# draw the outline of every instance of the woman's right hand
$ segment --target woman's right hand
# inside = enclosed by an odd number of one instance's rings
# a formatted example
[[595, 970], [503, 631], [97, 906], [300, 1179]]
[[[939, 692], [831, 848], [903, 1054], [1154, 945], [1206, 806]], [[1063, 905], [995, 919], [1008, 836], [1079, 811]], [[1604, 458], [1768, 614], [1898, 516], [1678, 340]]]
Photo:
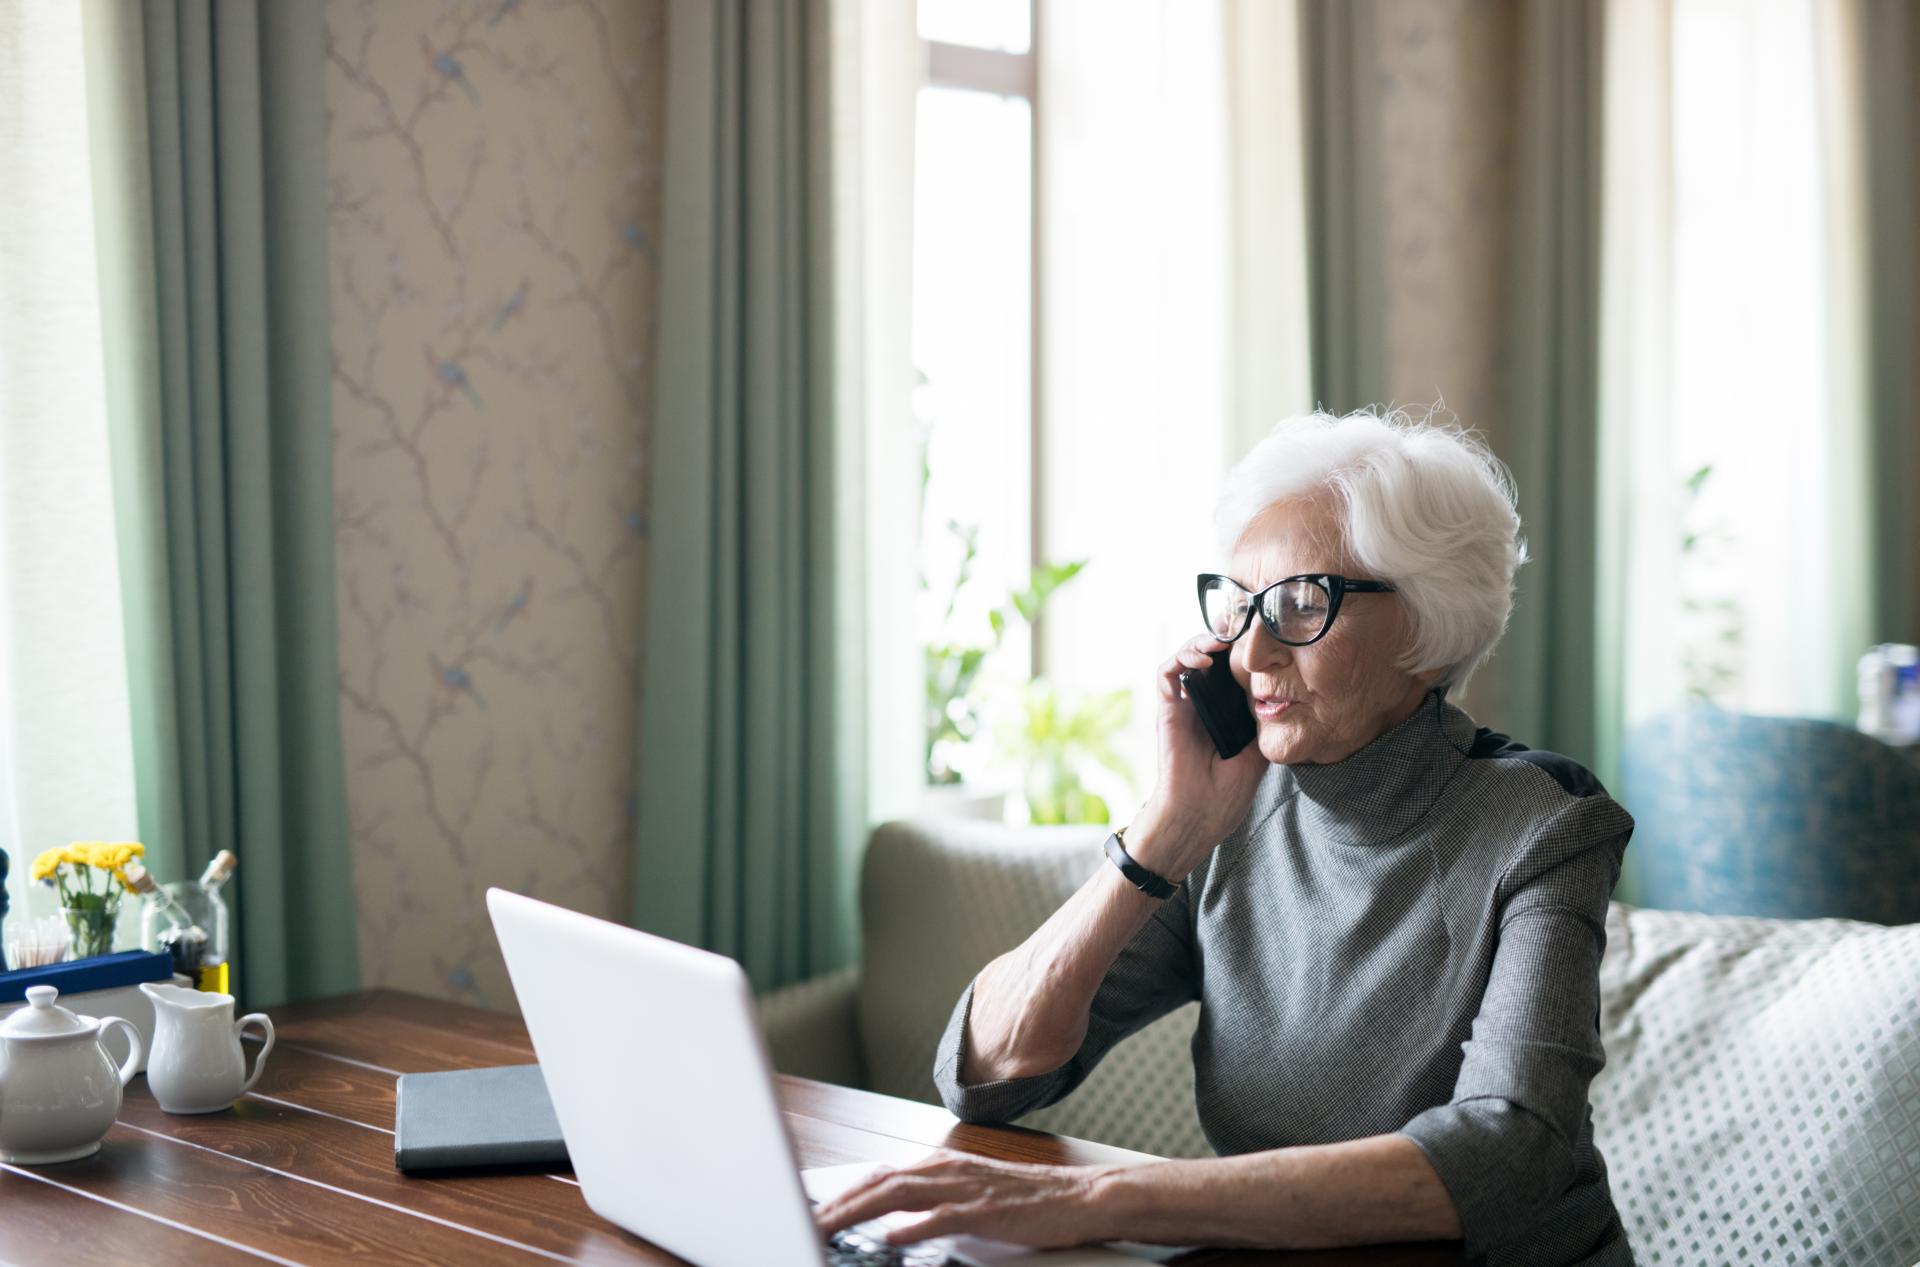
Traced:
[[1247, 816], [1253, 794], [1269, 765], [1255, 741], [1230, 760], [1221, 760], [1192, 701], [1186, 697], [1178, 676], [1189, 669], [1205, 672], [1212, 664], [1210, 652], [1229, 646], [1208, 634], [1182, 645], [1159, 669], [1156, 728], [1159, 766], [1155, 789], [1127, 835], [1128, 851], [1142, 864], [1173, 880], [1182, 877]]

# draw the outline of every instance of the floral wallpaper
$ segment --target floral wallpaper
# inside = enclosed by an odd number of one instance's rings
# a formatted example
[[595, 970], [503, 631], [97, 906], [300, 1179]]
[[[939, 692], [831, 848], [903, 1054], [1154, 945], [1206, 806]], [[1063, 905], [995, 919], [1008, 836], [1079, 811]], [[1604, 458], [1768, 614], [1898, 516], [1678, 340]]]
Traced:
[[329, 205], [341, 692], [363, 981], [503, 1007], [512, 997], [484, 909], [484, 889], [499, 884], [602, 915], [624, 909], [631, 832], [638, 654], [647, 526], [644, 488], [663, 115], [664, 5], [657, 0], [328, 0]]

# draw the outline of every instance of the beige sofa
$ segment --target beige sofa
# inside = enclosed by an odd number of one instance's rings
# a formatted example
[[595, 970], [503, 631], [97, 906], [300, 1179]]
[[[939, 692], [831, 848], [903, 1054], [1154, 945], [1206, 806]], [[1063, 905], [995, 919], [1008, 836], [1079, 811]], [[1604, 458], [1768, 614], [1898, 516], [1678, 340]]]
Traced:
[[[1781, 921], [1637, 910], [1617, 903], [1609, 911], [1601, 1025], [1610, 1061], [1593, 1087], [1597, 1139], [1610, 1168], [1617, 1203], [1642, 1263], [1882, 1263], [1900, 1267], [1920, 1261], [1920, 925], [1891, 928], [1839, 920]], [[977, 821], [941, 820], [887, 824], [871, 840], [862, 876], [863, 961], [861, 967], [763, 995], [760, 1014], [775, 1062], [783, 1071], [936, 1103], [930, 1075], [937, 1040], [959, 993], [984, 962], [1019, 943], [1103, 862], [1101, 828], [1010, 829]], [[1074, 1094], [1022, 1124], [1167, 1156], [1208, 1155], [1194, 1110], [1189, 1047], [1199, 1003], [1165, 1017], [1118, 1046]]]

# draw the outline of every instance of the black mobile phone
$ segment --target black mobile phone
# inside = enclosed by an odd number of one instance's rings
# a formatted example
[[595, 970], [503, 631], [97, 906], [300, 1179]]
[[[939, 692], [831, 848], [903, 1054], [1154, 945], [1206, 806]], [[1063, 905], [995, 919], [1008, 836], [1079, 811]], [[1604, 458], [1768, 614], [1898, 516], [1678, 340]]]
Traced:
[[1245, 694], [1231, 673], [1228, 650], [1210, 652], [1212, 663], [1206, 671], [1187, 669], [1177, 676], [1222, 759], [1232, 759], [1256, 738], [1257, 726]]

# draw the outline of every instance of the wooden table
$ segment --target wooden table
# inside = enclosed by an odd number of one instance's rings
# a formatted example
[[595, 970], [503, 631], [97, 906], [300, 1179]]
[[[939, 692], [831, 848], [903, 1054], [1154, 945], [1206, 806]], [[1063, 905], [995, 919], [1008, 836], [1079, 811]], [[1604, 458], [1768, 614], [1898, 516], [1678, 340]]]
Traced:
[[[388, 991], [277, 1009], [278, 1043], [256, 1088], [229, 1113], [194, 1117], [163, 1114], [140, 1077], [130, 1085], [118, 1123], [94, 1159], [47, 1167], [0, 1166], [0, 1259], [8, 1263], [380, 1264], [675, 1263], [680, 1261], [590, 1213], [570, 1176], [526, 1173], [409, 1179], [392, 1167], [394, 1084], [397, 1073], [530, 1062], [533, 1054], [517, 1018]], [[906, 1160], [933, 1144], [997, 1157], [1053, 1162], [1137, 1160], [1140, 1154], [1020, 1129], [963, 1125], [936, 1107], [795, 1078], [781, 1078], [781, 1097], [803, 1165]], [[1430, 1245], [1287, 1254], [1208, 1251], [1180, 1260], [1195, 1264], [1439, 1264], [1460, 1262], [1457, 1246]]]

